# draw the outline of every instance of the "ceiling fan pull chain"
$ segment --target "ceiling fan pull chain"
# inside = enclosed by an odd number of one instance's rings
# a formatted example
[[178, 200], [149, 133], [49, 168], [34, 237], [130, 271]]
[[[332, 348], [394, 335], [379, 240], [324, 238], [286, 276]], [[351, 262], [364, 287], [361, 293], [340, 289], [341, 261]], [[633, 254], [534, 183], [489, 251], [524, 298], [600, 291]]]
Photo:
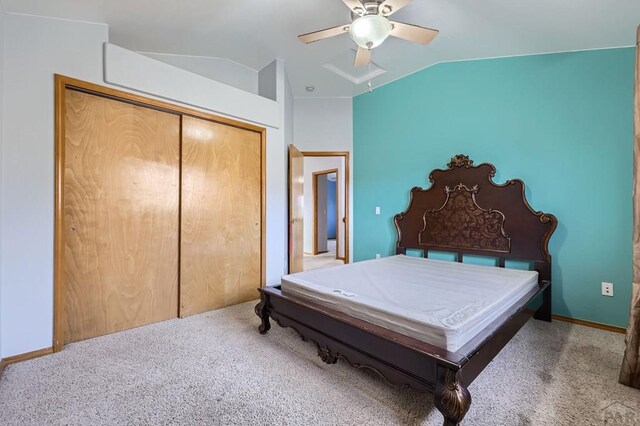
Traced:
[[[370, 79], [367, 84], [368, 86], [368, 92], [371, 93], [373, 92], [372, 82]], [[367, 65], [368, 70], [368, 74], [371, 74], [372, 69], [371, 71], [372, 66], [371, 65], [371, 61], [369, 61]]]

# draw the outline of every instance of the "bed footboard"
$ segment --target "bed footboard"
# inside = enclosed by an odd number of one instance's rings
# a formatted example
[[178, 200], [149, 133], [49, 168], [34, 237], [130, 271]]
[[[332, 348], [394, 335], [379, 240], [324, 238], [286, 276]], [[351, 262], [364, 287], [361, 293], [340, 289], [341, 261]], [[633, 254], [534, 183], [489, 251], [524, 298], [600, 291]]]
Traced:
[[261, 318], [260, 333], [264, 334], [268, 328], [269, 317], [283, 327], [290, 327], [297, 331], [303, 340], [313, 341], [318, 349], [318, 354], [324, 362], [333, 363], [340, 357], [357, 368], [368, 368], [377, 372], [392, 384], [402, 387], [408, 387], [420, 392], [434, 392], [437, 380], [437, 365], [457, 370], [466, 362], [466, 358], [358, 319], [282, 293], [278, 287], [260, 288], [261, 300], [256, 307], [256, 314]]
[[543, 280], [538, 288], [526, 295], [509, 311], [504, 314], [477, 336], [455, 353], [431, 345], [300, 298], [282, 293], [279, 286], [259, 288], [261, 299], [254, 309], [261, 322], [258, 328], [261, 334], [268, 333], [271, 318], [281, 326], [294, 328], [303, 340], [315, 342], [319, 356], [324, 363], [332, 364], [341, 358], [354, 367], [372, 369], [394, 386], [407, 387], [419, 392], [433, 393], [435, 405], [444, 417], [444, 425], [456, 425], [461, 421], [470, 407], [471, 399], [467, 387], [491, 361], [530, 318], [550, 311], [550, 299], [547, 295], [550, 291], [550, 283]]
[[348, 316], [337, 312], [331, 312], [312, 303], [283, 294], [278, 287], [260, 288], [261, 299], [254, 309], [261, 321], [259, 332], [264, 335], [269, 329], [269, 317], [281, 326], [293, 328], [306, 341], [311, 341], [316, 344], [318, 355], [326, 364], [336, 363], [339, 357], [355, 368], [366, 368], [376, 372], [393, 386], [407, 387], [419, 392], [434, 394], [434, 402], [437, 408], [443, 415], [445, 425], [458, 425], [470, 407], [471, 397], [462, 378], [461, 366], [465, 365], [467, 359], [458, 355]]

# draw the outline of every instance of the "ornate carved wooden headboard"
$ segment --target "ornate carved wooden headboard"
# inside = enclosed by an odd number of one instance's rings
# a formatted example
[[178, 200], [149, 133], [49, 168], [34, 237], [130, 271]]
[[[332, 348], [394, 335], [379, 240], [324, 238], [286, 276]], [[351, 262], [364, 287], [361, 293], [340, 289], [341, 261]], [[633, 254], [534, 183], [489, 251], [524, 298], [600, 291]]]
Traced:
[[422, 249], [426, 258], [429, 250], [458, 253], [458, 261], [462, 261], [462, 254], [474, 254], [498, 257], [500, 266], [504, 266], [505, 259], [520, 259], [532, 261], [543, 279], [550, 279], [550, 267], [551, 257], [548, 250], [548, 242], [557, 225], [557, 219], [551, 214], [534, 211], [526, 200], [523, 181], [519, 179], [509, 180], [503, 184], [494, 184], [495, 166], [486, 162], [475, 167], [467, 155], [456, 155], [448, 164], [446, 170], [436, 169], [429, 174], [429, 181], [433, 184], [427, 190], [415, 186], [411, 191], [411, 200], [406, 211], [395, 216], [394, 220], [398, 235], [396, 249], [396, 254], [405, 254], [407, 249]]

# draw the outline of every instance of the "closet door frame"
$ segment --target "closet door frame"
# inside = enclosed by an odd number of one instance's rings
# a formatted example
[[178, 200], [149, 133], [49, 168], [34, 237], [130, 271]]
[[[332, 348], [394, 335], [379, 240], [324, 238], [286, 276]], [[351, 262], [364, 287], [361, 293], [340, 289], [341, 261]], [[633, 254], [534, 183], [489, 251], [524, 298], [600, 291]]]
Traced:
[[179, 115], [181, 124], [183, 116], [190, 116], [260, 133], [261, 153], [261, 249], [260, 272], [260, 287], [264, 286], [266, 281], [266, 129], [255, 125], [207, 113], [175, 104], [144, 97], [139, 95], [56, 74], [55, 79], [55, 158], [54, 245], [54, 268], [53, 345], [53, 351], [57, 352], [64, 348], [65, 317], [64, 304], [65, 279], [64, 266], [64, 250], [65, 246], [64, 235], [64, 186], [65, 164], [65, 96], [68, 89], [152, 109]]

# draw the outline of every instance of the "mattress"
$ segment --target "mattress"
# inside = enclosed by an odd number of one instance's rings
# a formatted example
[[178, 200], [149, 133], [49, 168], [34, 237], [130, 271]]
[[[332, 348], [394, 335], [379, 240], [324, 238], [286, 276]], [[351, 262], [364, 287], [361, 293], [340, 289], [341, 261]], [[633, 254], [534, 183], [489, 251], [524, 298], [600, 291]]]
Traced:
[[402, 255], [388, 257], [330, 268], [309, 271], [283, 276], [281, 289], [284, 293], [311, 300], [321, 305], [350, 315], [444, 349], [455, 352], [511, 307], [531, 290], [537, 287], [538, 272], [433, 260]]

